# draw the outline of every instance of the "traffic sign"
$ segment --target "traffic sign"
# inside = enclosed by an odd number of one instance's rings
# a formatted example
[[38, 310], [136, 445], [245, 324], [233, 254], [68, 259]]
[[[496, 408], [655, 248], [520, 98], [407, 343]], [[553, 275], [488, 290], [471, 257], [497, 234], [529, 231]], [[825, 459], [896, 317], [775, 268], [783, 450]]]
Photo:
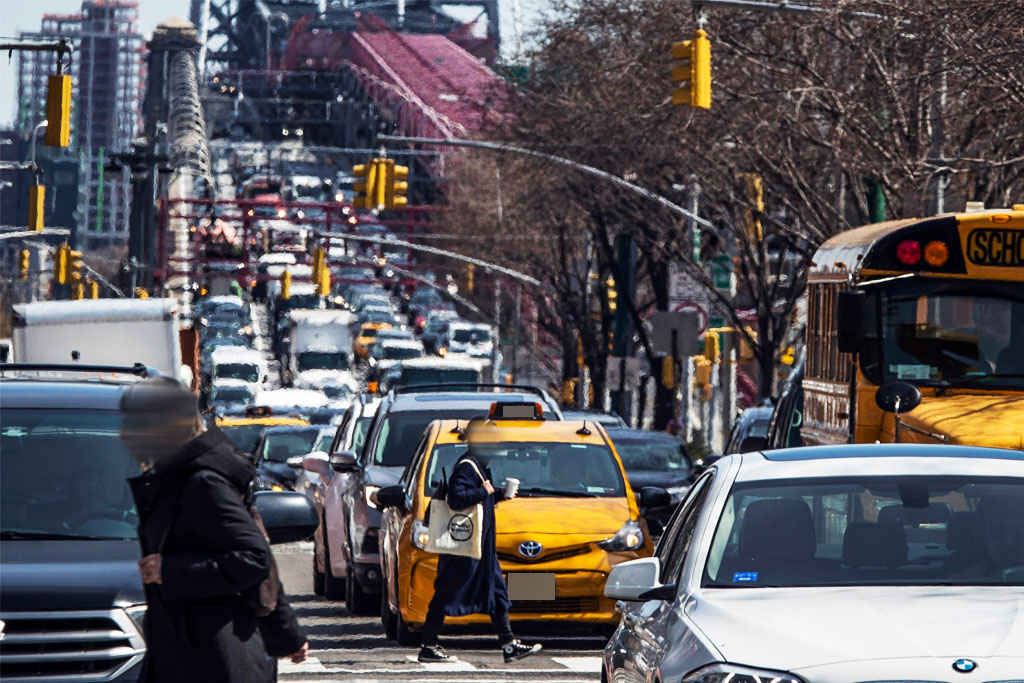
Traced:
[[[662, 311], [654, 313], [651, 319], [652, 327], [652, 344], [654, 352], [669, 355], [688, 356], [697, 354], [701, 351], [702, 345], [698, 328], [699, 320], [697, 312], [692, 310], [678, 312]], [[673, 337], [676, 338], [673, 346]]]
[[[617, 391], [622, 387], [638, 386], [640, 378], [640, 358], [630, 357], [609, 356], [607, 361], [606, 376], [606, 386], [612, 391]], [[623, 377], [626, 382], [623, 384]]]
[[711, 261], [711, 278], [715, 288], [722, 291], [732, 291], [733, 287], [733, 272], [731, 259], [726, 254], [720, 254], [713, 257]]
[[673, 306], [673, 312], [680, 312], [691, 311], [697, 313], [698, 325], [698, 334], [704, 334], [709, 326], [709, 312], [698, 303], [691, 301], [686, 301]]

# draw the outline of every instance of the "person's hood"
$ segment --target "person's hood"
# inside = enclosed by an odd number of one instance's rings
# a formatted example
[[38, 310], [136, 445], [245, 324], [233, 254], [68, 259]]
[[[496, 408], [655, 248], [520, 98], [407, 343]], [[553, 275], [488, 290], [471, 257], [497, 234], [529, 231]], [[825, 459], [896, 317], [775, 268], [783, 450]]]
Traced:
[[919, 658], [948, 658], [947, 668], [959, 657], [1020, 656], [1024, 635], [1024, 588], [1007, 586], [864, 586], [854, 587], [703, 589], [683, 602], [688, 616], [727, 660], [776, 670], [791, 671], [844, 662], [872, 663]]
[[184, 445], [179, 452], [158, 463], [150, 476], [158, 478], [171, 478], [174, 474], [189, 473], [204, 469], [216, 472], [224, 477], [242, 494], [247, 494], [254, 470], [252, 463], [237, 451], [233, 444], [216, 426], [212, 426], [195, 438]]
[[[925, 397], [914, 410], [900, 415], [900, 420], [906, 425], [947, 437], [947, 443], [1019, 450], [1024, 450], [1024, 395], [987, 395], [971, 393]], [[904, 429], [900, 435], [903, 442], [936, 443], [934, 438]], [[886, 420], [886, 432], [891, 435], [893, 422], [889, 414]]]
[[0, 600], [5, 610], [16, 611], [75, 610], [106, 610], [116, 606], [123, 607], [145, 603], [145, 597], [137, 564], [140, 554], [138, 540], [21, 540], [3, 541], [0, 553]]

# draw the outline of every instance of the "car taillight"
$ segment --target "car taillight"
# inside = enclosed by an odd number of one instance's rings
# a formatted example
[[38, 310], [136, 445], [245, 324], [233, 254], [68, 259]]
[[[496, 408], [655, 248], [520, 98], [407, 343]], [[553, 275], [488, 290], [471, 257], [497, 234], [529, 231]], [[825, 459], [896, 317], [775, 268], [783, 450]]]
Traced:
[[915, 240], [904, 240], [897, 245], [896, 252], [896, 257], [899, 262], [905, 265], [915, 265], [920, 261], [922, 256], [920, 243]]
[[940, 241], [931, 241], [925, 246], [924, 253], [924, 260], [930, 265], [934, 267], [940, 267], [946, 264], [949, 258], [949, 249], [945, 243]]

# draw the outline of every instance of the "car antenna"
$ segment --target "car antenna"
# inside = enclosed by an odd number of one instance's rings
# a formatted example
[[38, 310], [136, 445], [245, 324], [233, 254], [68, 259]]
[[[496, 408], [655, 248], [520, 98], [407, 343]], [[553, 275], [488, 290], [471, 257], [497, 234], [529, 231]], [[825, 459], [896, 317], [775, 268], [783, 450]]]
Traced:
[[583, 436], [588, 436], [592, 434], [591, 430], [588, 429], [586, 425], [586, 421], [584, 421], [582, 427], [576, 431], [576, 434]]

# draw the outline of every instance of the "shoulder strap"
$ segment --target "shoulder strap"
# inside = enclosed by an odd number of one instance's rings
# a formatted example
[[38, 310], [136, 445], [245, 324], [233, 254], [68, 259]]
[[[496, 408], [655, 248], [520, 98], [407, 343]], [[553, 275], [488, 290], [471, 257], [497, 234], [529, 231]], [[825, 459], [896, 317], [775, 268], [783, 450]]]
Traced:
[[[460, 463], [465, 463], [469, 465], [475, 472], [478, 476], [480, 478], [481, 482], [486, 481], [486, 477], [482, 473], [476, 463], [471, 460], [467, 458], [463, 458], [456, 464], [456, 468]], [[453, 470], [454, 473], [454, 467]]]

